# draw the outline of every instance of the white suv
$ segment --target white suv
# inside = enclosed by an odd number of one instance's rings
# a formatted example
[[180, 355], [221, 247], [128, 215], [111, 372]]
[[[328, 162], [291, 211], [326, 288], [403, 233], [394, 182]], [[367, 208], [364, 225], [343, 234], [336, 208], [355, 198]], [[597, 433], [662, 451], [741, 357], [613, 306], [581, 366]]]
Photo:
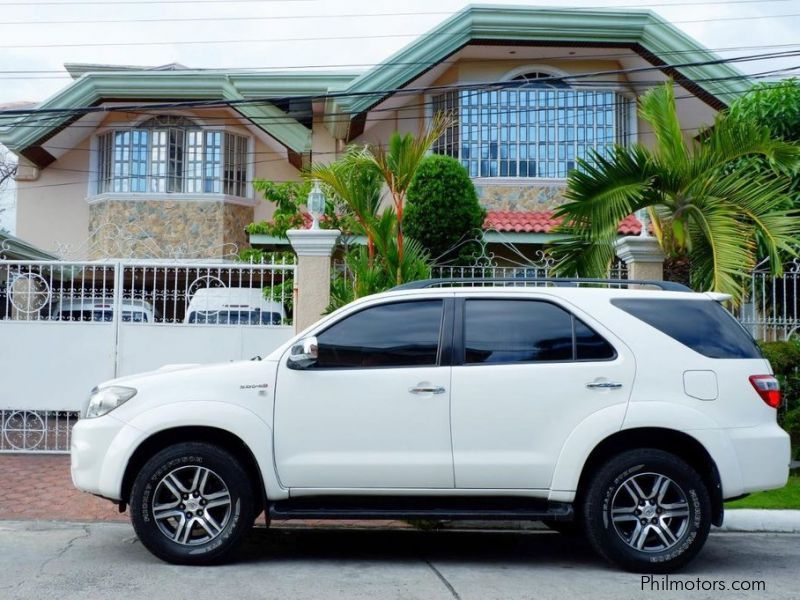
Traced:
[[544, 521], [557, 530], [584, 534], [599, 553], [625, 569], [665, 573], [686, 564], [703, 546], [711, 525], [723, 522], [723, 500], [786, 485], [790, 454], [789, 437], [775, 424], [780, 388], [753, 340], [712, 295], [693, 293], [674, 284], [659, 283], [661, 290], [580, 287], [561, 280], [545, 287], [456, 287], [423, 281], [359, 300], [331, 314], [263, 359], [206, 366], [180, 365], [104, 383], [94, 390], [72, 435], [72, 479], [78, 488], [130, 506], [134, 529], [145, 546], [166, 561], [188, 564], [216, 563], [235, 549], [262, 509], [272, 518], [530, 519]]

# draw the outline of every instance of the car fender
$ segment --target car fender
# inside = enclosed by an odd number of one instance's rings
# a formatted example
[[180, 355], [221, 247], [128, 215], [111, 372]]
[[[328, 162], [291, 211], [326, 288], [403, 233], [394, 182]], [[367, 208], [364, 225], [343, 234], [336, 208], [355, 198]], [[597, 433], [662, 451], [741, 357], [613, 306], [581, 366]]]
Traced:
[[619, 403], [605, 408], [589, 415], [574, 428], [563, 444], [557, 460], [550, 486], [549, 500], [556, 502], [573, 502], [575, 494], [583, 467], [592, 450], [603, 440], [620, 430], [625, 416], [627, 403]]
[[255, 459], [261, 474], [267, 496], [271, 499], [282, 499], [288, 497], [288, 490], [284, 490], [279, 484], [274, 466], [271, 428], [259, 415], [243, 406], [220, 401], [188, 400], [155, 406], [136, 415], [127, 422], [108, 449], [101, 474], [101, 488], [107, 490], [117, 490], [116, 497], [120, 497], [124, 473], [131, 458], [142, 443], [153, 435], [166, 430], [189, 426], [207, 427], [223, 430], [238, 437], [249, 449]]
[[642, 428], [657, 428], [674, 430], [694, 438], [704, 447], [717, 467], [726, 497], [736, 494], [742, 487], [740, 471], [735, 451], [723, 430], [707, 415], [693, 408], [672, 403], [653, 401], [633, 401], [626, 405], [613, 406], [592, 414], [581, 422], [572, 432], [563, 445], [555, 468], [548, 500], [568, 503], [574, 501], [585, 463], [595, 448], [611, 435], [621, 431]]
[[643, 427], [659, 427], [678, 431], [693, 438], [703, 446], [717, 467], [724, 497], [732, 497], [740, 494], [743, 488], [743, 481], [738, 456], [727, 432], [719, 423], [708, 414], [691, 405], [677, 402], [653, 401], [631, 401], [622, 429], [631, 429]]

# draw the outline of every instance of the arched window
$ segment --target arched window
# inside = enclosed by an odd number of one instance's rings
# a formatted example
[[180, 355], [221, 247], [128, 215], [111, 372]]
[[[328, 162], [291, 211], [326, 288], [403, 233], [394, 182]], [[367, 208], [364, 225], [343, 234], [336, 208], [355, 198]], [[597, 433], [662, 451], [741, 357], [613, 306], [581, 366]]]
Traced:
[[525, 88], [570, 88], [569, 84], [555, 75], [538, 71], [534, 71], [515, 76], [511, 81], [520, 82], [522, 83], [516, 87]]
[[488, 86], [484, 89], [467, 88], [450, 91], [433, 98], [433, 112], [444, 111], [454, 116], [454, 122], [434, 146], [434, 152], [458, 158], [473, 178], [531, 178], [562, 179], [577, 166], [578, 158], [591, 161], [594, 152], [607, 157], [615, 144], [625, 145], [629, 143], [629, 118], [633, 102], [617, 92], [601, 88], [592, 88], [587, 83], [573, 89], [563, 78], [533, 68], [521, 74], [512, 74], [505, 87]]
[[97, 193], [141, 193], [164, 194], [172, 193], [219, 194], [247, 197], [247, 137], [215, 129], [204, 129], [191, 119], [173, 115], [159, 115], [142, 122], [133, 128], [115, 129], [98, 136], [98, 178]]

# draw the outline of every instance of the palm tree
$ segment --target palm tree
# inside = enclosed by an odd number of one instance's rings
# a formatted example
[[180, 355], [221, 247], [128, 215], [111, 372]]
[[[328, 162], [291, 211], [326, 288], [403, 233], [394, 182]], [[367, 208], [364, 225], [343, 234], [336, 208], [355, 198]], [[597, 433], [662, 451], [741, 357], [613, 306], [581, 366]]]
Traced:
[[[594, 153], [590, 161], [579, 160], [577, 169], [569, 174], [565, 203], [556, 212], [573, 238], [555, 248], [557, 274], [603, 277], [612, 261], [619, 222], [628, 215], [646, 209], [657, 237], [667, 256], [685, 256], [690, 260], [692, 283], [696, 289], [720, 291], [738, 298], [741, 292], [741, 276], [753, 267], [761, 249], [769, 258], [772, 271], [779, 275], [785, 255], [795, 253], [800, 225], [787, 194], [789, 179], [778, 174], [794, 171], [800, 163], [800, 147], [772, 138], [766, 128], [720, 114], [711, 127], [692, 140], [685, 140], [677, 115], [673, 86], [670, 82], [648, 91], [640, 100], [640, 116], [652, 126], [655, 139], [653, 149], [638, 145], [615, 148], [607, 158]], [[744, 173], [733, 164], [742, 156], [763, 156], [775, 167], [775, 174]]]
[[[384, 180], [391, 195], [397, 220], [397, 244], [398, 260], [402, 262], [404, 250], [403, 219], [405, 201], [408, 189], [422, 160], [436, 141], [446, 130], [452, 121], [451, 117], [439, 111], [434, 116], [426, 128], [418, 135], [393, 133], [387, 145], [368, 145], [368, 155], [372, 163]], [[401, 283], [401, 274], [398, 270], [397, 275], [398, 283]]]
[[343, 157], [331, 163], [322, 165], [313, 165], [307, 175], [320, 181], [330, 189], [338, 200], [342, 202], [358, 223], [367, 238], [368, 256], [370, 266], [375, 260], [375, 224], [381, 201], [381, 177], [379, 172], [372, 167], [372, 162], [363, 149], [351, 147]]

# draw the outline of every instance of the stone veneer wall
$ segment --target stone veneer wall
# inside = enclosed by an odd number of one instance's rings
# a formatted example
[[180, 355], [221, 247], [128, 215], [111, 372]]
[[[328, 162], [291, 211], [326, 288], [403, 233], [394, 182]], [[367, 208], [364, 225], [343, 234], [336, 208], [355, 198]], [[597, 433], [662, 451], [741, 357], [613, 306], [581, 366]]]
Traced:
[[230, 204], [219, 201], [212, 202], [185, 200], [103, 200], [90, 205], [89, 236], [89, 259], [96, 259], [114, 257], [145, 258], [220, 258], [247, 246], [247, 237], [243, 228], [254, 219], [252, 207]]
[[488, 210], [513, 211], [541, 211], [552, 210], [565, 202], [563, 197], [566, 185], [516, 184], [482, 184], [476, 181], [475, 186], [481, 205]]

